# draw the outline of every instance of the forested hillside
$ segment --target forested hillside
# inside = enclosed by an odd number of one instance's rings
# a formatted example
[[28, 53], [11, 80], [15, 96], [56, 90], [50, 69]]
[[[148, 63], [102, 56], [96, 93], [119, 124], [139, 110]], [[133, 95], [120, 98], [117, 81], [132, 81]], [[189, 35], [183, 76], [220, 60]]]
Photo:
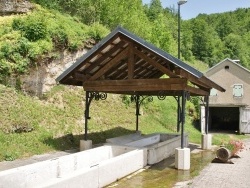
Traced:
[[213, 14], [209, 15], [201, 14], [197, 17], [193, 19], [183, 22], [184, 27], [183, 42], [183, 56], [188, 60], [192, 55], [196, 58], [210, 65], [210, 67], [214, 65], [224, 59], [228, 57], [228, 58], [240, 60], [241, 64], [246, 67], [250, 69], [250, 9], [244, 8], [240, 9], [235, 10], [237, 11], [217, 14]]
[[[107, 1], [97, 0], [76, 0], [72, 1], [54, 0], [33, 0], [47, 7], [67, 12], [69, 14], [77, 17], [84, 23], [88, 25], [92, 23], [97, 22], [107, 27], [111, 30], [118, 25], [121, 25], [173, 55], [177, 56], [177, 11], [167, 7], [163, 9], [160, 0], [151, 0], [150, 5], [143, 5], [141, 0], [111, 0]], [[235, 11], [209, 15], [201, 14], [196, 18], [189, 20], [182, 21], [181, 25], [182, 29], [181, 34], [181, 53], [183, 59], [191, 63], [197, 60], [203, 61], [211, 66], [226, 58], [239, 59], [244, 67], [250, 68], [250, 39], [250, 8], [242, 8]]]
[[[43, 7], [36, 6], [32, 12], [26, 15], [0, 17], [0, 22], [0, 81], [3, 82], [3, 77], [13, 74], [17, 75], [26, 72], [29, 66], [34, 65], [42, 60], [50, 60], [57, 57], [57, 51], [64, 50], [74, 51], [80, 48], [84, 47], [84, 43], [89, 39], [99, 40], [105, 36], [119, 24], [139, 36], [171, 54], [177, 57], [177, 11], [169, 8], [163, 8], [161, 4], [160, 0], [152, 0], [149, 5], [143, 5], [142, 0], [111, 0], [107, 1], [99, 0], [75, 0], [71, 1], [55, 0], [32, 0], [33, 3], [39, 4]], [[244, 67], [250, 68], [250, 39], [250, 9], [238, 9], [237, 11], [218, 14], [206, 15], [200, 15], [196, 18], [189, 20], [182, 21], [181, 26], [181, 59], [196, 67], [197, 61], [201, 61], [211, 66], [226, 58], [239, 59]]]

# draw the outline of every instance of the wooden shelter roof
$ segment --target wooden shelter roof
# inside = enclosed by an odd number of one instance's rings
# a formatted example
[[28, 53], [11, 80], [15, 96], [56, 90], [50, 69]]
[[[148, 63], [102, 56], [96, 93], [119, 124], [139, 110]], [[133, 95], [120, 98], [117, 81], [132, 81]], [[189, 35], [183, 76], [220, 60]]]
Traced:
[[83, 56], [77, 59], [75, 63], [61, 74], [56, 80], [58, 83], [67, 85], [82, 86], [86, 91], [101, 92], [121, 94], [142, 95], [169, 95], [175, 96], [180, 95], [183, 90], [188, 91], [192, 95], [206, 96], [209, 95], [210, 89], [213, 88], [223, 92], [226, 90], [209, 79], [200, 72], [187, 64], [149, 43], [140, 38], [121, 27], [117, 27], [117, 28], [97, 44]]

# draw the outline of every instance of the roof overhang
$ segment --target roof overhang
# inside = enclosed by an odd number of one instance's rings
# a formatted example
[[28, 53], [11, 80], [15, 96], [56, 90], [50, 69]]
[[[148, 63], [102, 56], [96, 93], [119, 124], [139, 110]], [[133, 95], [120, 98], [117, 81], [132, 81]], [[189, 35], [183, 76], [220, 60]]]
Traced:
[[223, 92], [226, 90], [206, 77], [199, 71], [178, 59], [138, 37], [121, 27], [118, 27], [78, 60], [55, 80], [61, 84], [81, 86], [87, 91], [94, 91], [111, 93], [124, 94], [157, 95], [162, 91], [166, 95], [180, 95], [182, 90], [189, 91], [191, 95], [200, 95], [202, 96], [209, 95], [210, 89], [214, 88]]

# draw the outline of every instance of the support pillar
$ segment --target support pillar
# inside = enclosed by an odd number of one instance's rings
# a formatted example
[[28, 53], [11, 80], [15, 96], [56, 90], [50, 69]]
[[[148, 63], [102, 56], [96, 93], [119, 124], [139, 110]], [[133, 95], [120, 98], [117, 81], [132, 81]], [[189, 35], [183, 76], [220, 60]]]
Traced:
[[137, 94], [135, 99], [136, 101], [136, 131], [140, 130], [139, 129], [139, 122], [140, 108], [140, 96], [138, 95]]
[[80, 151], [82, 151], [87, 150], [92, 148], [92, 140], [80, 140]]
[[89, 114], [89, 110], [91, 102], [93, 98], [93, 95], [92, 97], [89, 91], [86, 91], [86, 96], [85, 107], [85, 111], [84, 115], [85, 119], [85, 127], [84, 140], [80, 140], [80, 151], [86, 150], [87, 149], [91, 149], [92, 147], [92, 140], [88, 140], [88, 120], [90, 119]]
[[202, 134], [201, 139], [202, 139], [201, 142], [202, 144], [201, 145], [202, 149], [206, 150], [210, 150], [212, 147], [212, 135], [210, 134], [208, 134], [209, 120], [209, 96], [205, 96], [205, 100], [206, 104], [205, 109], [205, 134]]
[[186, 98], [186, 92], [184, 91], [182, 91], [182, 102], [181, 117], [181, 147], [183, 150], [184, 146], [184, 130], [185, 118], [185, 114]]
[[181, 117], [181, 113], [180, 102], [180, 96], [177, 96], [177, 100], [176, 98], [177, 102], [177, 132], [180, 132], [180, 125], [181, 119], [180, 121]]
[[175, 149], [175, 167], [180, 170], [189, 170], [190, 168], [190, 148], [184, 148], [184, 131], [185, 117], [185, 113], [186, 99], [188, 98], [188, 94], [186, 91], [182, 91], [181, 112], [181, 147]]
[[176, 148], [175, 151], [175, 168], [177, 168], [179, 170], [189, 170], [190, 168], [190, 148]]
[[208, 150], [212, 149], [212, 135], [210, 134], [202, 134], [202, 138], [201, 136], [202, 141], [201, 144], [202, 142], [201, 146], [203, 150]]

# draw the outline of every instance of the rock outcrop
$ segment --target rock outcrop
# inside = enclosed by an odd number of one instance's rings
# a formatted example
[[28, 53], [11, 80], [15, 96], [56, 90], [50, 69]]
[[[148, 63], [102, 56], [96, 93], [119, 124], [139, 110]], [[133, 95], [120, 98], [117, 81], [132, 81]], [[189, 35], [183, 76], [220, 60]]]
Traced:
[[28, 1], [26, 0], [0, 0], [0, 16], [15, 14], [25, 13], [28, 12], [33, 9], [34, 6]]
[[78, 51], [74, 53], [70, 53], [67, 51], [61, 52], [60, 57], [52, 61], [50, 61], [46, 63], [42, 63], [36, 67], [34, 67], [30, 68], [29, 73], [24, 75], [20, 76], [21, 89], [25, 92], [31, 94], [31, 95], [40, 96], [48, 91], [57, 84], [55, 79], [61, 74], [75, 62], [77, 58], [81, 57], [83, 55], [87, 52], [87, 49], [83, 49]]

